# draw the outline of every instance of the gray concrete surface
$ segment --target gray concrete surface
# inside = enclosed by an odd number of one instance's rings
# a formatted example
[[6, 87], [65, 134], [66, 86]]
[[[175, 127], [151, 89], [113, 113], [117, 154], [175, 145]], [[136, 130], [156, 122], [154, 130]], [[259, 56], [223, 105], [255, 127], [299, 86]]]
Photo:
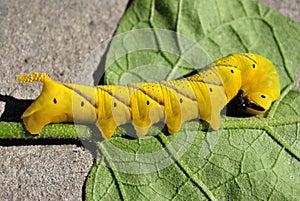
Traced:
[[[83, 78], [93, 80], [92, 73], [88, 75], [82, 75], [81, 67], [88, 54], [98, 46], [100, 42], [110, 37], [116, 28], [119, 20], [122, 16], [128, 1], [120, 0], [78, 0], [66, 1], [54, 0], [50, 1], [32, 0], [16, 1], [0, 0], [0, 78], [0, 94], [22, 99], [33, 99], [39, 94], [40, 88], [35, 84], [21, 86], [16, 79], [20, 72], [29, 73], [35, 71], [46, 72], [57, 80], [72, 82], [77, 78]], [[75, 145], [33, 145], [29, 146], [0, 146], [0, 200], [82, 200], [82, 188], [86, 177], [93, 163], [93, 159], [89, 151]], [[4, 103], [0, 101], [0, 115], [3, 111]]]
[[[46, 72], [56, 80], [71, 82], [82, 79], [83, 73], [80, 69], [89, 53], [103, 41], [112, 35], [127, 5], [127, 0], [88, 0], [74, 0], [69, 2], [56, 0], [49, 1], [35, 0], [16, 1], [0, 0], [0, 77], [0, 94], [12, 96], [21, 99], [34, 99], [39, 93], [40, 89], [37, 85], [21, 86], [17, 81], [16, 76], [21, 72], [28, 73], [34, 71]], [[31, 145], [29, 146], [0, 146], [0, 200], [82, 200], [82, 186], [92, 164], [93, 159], [89, 151], [75, 145]], [[279, 11], [300, 23], [300, 0], [259, 0], [262, 2]], [[92, 73], [83, 75], [85, 79], [93, 80]], [[3, 111], [5, 104], [0, 101], [0, 115]]]

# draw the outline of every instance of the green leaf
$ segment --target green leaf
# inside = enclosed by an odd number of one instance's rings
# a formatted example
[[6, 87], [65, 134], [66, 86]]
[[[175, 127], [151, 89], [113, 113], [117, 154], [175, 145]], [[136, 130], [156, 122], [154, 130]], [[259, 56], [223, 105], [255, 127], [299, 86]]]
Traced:
[[44, 127], [39, 135], [32, 135], [27, 132], [24, 125], [22, 123], [10, 122], [0, 122], [0, 139], [22, 139], [26, 138], [41, 139], [46, 138], [51, 139], [49, 138], [60, 139], [68, 139], [66, 138], [73, 139], [77, 139], [81, 138], [83, 139], [87, 139], [91, 138], [92, 134], [92, 131], [87, 127], [83, 125], [77, 125], [75, 126], [71, 124], [51, 124]]
[[[134, 81], [152, 81], [158, 79], [168, 79], [183, 75], [198, 67], [202, 67], [210, 61], [220, 58], [234, 52], [251, 52], [260, 54], [272, 60], [280, 74], [282, 94], [280, 98], [266, 115], [243, 118], [225, 117], [222, 130], [207, 133], [202, 131], [202, 123], [192, 122], [184, 124], [180, 132], [174, 135], [166, 136], [162, 133], [136, 140], [116, 137], [98, 143], [100, 155], [94, 165], [86, 183], [86, 200], [187, 200], [297, 200], [300, 196], [300, 144], [300, 93], [293, 89], [294, 76], [297, 70], [300, 59], [298, 52], [300, 45], [300, 26], [278, 13], [252, 0], [218, 0], [214, 1], [204, 0], [193, 1], [155, 0], [137, 0], [132, 3], [121, 21], [107, 56], [106, 83], [126, 83]], [[167, 29], [181, 34], [174, 37], [173, 33], [160, 29]], [[140, 45], [142, 40], [146, 41], [147, 46]]]

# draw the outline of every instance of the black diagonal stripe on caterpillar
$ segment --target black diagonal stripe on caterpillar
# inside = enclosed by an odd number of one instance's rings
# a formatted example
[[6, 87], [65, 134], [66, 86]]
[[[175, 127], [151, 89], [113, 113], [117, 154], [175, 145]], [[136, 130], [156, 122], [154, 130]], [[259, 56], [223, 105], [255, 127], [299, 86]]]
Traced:
[[164, 121], [170, 133], [177, 133], [184, 122], [194, 119], [201, 119], [209, 123], [212, 129], [216, 130], [220, 128], [220, 112], [229, 101], [238, 95], [237, 107], [250, 114], [260, 114], [269, 109], [273, 101], [280, 97], [280, 84], [279, 77], [273, 64], [266, 58], [256, 54], [243, 53], [239, 54], [232, 54], [216, 61], [206, 67], [180, 79], [167, 81], [163, 80], [156, 83], [133, 83], [126, 85], [105, 85], [94, 87], [64, 83], [57, 83], [44, 74], [40, 73], [35, 73], [28, 75], [19, 75], [19, 81], [24, 82], [39, 81], [43, 83], [43, 89], [40, 96], [34, 101], [22, 115], [23, 121], [28, 131], [33, 134], [39, 133], [44, 126], [50, 123], [66, 122], [73, 121], [85, 123], [95, 123], [105, 139], [110, 138], [118, 126], [131, 122], [139, 137], [147, 134], [149, 128], [156, 122]]

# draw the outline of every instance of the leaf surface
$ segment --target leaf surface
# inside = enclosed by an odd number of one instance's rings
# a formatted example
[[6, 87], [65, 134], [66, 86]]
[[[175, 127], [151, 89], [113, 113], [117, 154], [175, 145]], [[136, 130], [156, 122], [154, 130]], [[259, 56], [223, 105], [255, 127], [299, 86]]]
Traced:
[[[86, 199], [109, 200], [115, 199], [136, 200], [206, 200], [297, 200], [300, 196], [300, 130], [300, 93], [292, 88], [300, 59], [298, 52], [300, 45], [300, 29], [299, 25], [275, 11], [261, 4], [251, 0], [218, 0], [214, 1], [202, 0], [197, 1], [151, 0], [137, 0], [132, 2], [121, 22], [115, 36], [122, 36], [115, 42], [113, 41], [107, 56], [106, 84], [123, 84], [135, 81], [152, 81], [162, 79], [171, 79], [185, 74], [196, 68], [203, 67], [209, 62], [235, 52], [247, 52], [258, 53], [272, 60], [280, 76], [282, 93], [280, 98], [266, 115], [245, 118], [224, 117], [223, 127], [220, 131], [207, 133], [202, 131], [203, 125], [196, 122], [185, 123], [180, 132], [171, 136], [160, 133], [156, 136], [150, 136], [140, 139], [128, 139], [121, 137], [115, 137], [110, 140], [98, 143], [100, 155], [93, 167], [86, 183]], [[171, 32], [164, 32], [165, 29], [179, 33], [176, 37], [164, 37]], [[147, 40], [146, 46], [140, 45], [143, 40]], [[140, 32], [141, 28], [147, 32]]]

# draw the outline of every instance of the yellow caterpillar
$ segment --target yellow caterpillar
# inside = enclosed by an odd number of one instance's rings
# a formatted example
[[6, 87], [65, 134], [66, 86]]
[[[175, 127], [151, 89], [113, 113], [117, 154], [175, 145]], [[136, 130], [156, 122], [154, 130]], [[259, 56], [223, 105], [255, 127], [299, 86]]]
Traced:
[[137, 136], [144, 136], [148, 131], [152, 124], [162, 121], [167, 125], [169, 133], [174, 133], [178, 132], [183, 122], [195, 119], [201, 119], [209, 123], [212, 129], [216, 130], [220, 128], [220, 112], [227, 103], [238, 95], [239, 99], [238, 107], [251, 114], [259, 114], [264, 112], [269, 109], [273, 101], [277, 99], [280, 95], [280, 84], [279, 77], [273, 64], [267, 59], [259, 55], [246, 53], [232, 54], [216, 61], [192, 75], [182, 79], [166, 81], [162, 81], [155, 83], [136, 83], [125, 85], [113, 85], [92, 87], [80, 85], [64, 83], [58, 83], [54, 81], [45, 74], [39, 73], [35, 73], [28, 75], [19, 75], [19, 81], [23, 83], [26, 82], [38, 81], [43, 83], [43, 88], [40, 95], [28, 108], [22, 116], [22, 118], [27, 129], [31, 134], [38, 134], [44, 126], [50, 123], [67, 122], [75, 121], [85, 123], [95, 123], [101, 132], [104, 138], [110, 138], [113, 134], [116, 127], [127, 123], [131, 123], [135, 129]]

